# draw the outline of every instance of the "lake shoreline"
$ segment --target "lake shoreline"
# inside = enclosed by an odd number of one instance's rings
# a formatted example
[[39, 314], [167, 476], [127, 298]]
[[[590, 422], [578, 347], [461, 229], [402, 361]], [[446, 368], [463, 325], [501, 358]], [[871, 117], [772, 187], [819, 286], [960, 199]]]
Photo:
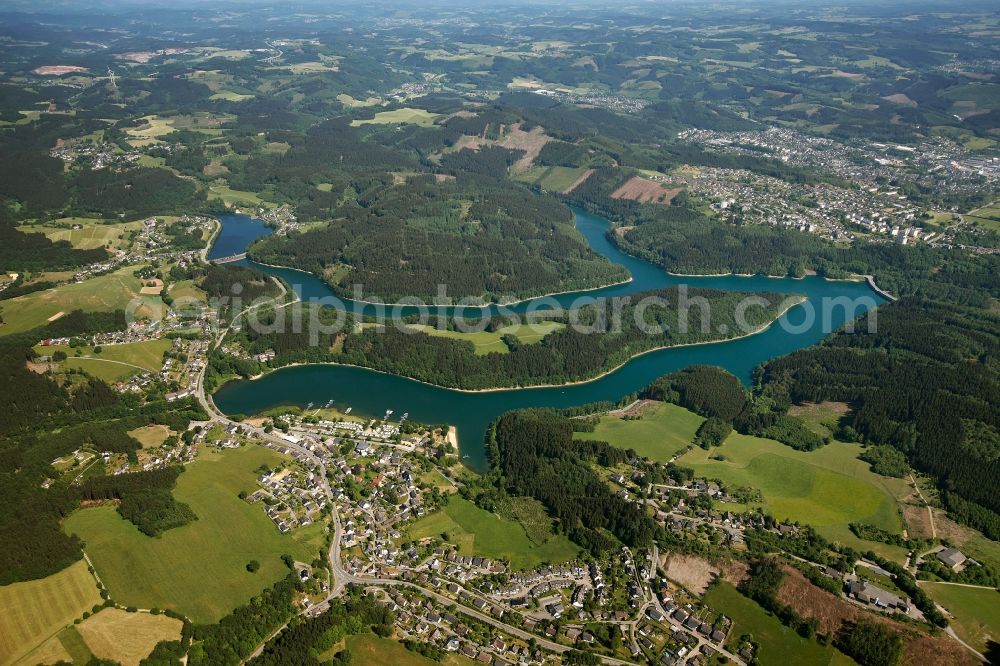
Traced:
[[731, 342], [760, 334], [773, 326], [793, 308], [807, 301], [806, 297], [802, 296], [782, 309], [772, 320], [748, 332], [738, 336], [695, 342], [689, 342], [656, 347], [634, 354], [621, 363], [590, 378], [555, 384], [535, 384], [524, 386], [495, 387], [476, 389], [466, 389], [441, 385], [411, 377], [407, 375], [361, 365], [331, 361], [323, 362], [291, 363], [245, 379], [232, 380], [219, 387], [216, 392], [222, 389], [231, 382], [256, 381], [264, 377], [288, 368], [318, 366], [351, 367], [401, 378], [443, 390], [469, 394], [483, 394], [512, 391], [561, 388], [588, 384], [599, 380], [616, 372], [636, 359], [654, 352], [670, 349], [717, 344]]
[[[465, 305], [440, 305], [432, 303], [419, 304], [394, 302], [390, 303], [355, 299], [345, 295], [338, 295], [328, 283], [315, 273], [302, 269], [258, 261], [249, 257], [247, 258], [254, 264], [282, 270], [288, 270], [302, 273], [320, 281], [328, 287], [335, 298], [358, 304], [391, 308], [423, 307], [435, 309], [442, 308], [465, 308], [473, 310], [487, 310], [494, 307], [501, 308], [515, 306], [532, 301], [576, 293], [582, 294], [628, 284], [633, 281], [632, 275], [624, 280], [588, 288], [576, 289], [546, 293], [517, 300], [487, 303], [480, 305], [469, 304]], [[418, 296], [411, 296], [410, 298], [421, 298]]]

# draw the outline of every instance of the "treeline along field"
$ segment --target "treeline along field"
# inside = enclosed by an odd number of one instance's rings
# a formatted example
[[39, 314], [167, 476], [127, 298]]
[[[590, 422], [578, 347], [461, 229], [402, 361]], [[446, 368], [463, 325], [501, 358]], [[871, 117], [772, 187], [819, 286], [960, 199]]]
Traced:
[[[843, 401], [851, 405], [843, 438], [892, 447], [902, 453], [910, 465], [937, 478], [945, 505], [954, 517], [995, 539], [1000, 537], [1000, 505], [997, 485], [1000, 444], [1000, 370], [995, 363], [1000, 339], [1000, 319], [991, 308], [1000, 294], [1000, 254], [973, 255], [957, 248], [863, 243], [841, 248], [816, 236], [759, 225], [742, 226], [716, 222], [687, 207], [658, 207], [609, 198], [618, 181], [612, 173], [596, 174], [573, 192], [575, 202], [602, 212], [631, 228], [612, 237], [624, 250], [663, 266], [667, 271], [705, 273], [724, 272], [802, 275], [809, 268], [831, 278], [870, 273], [879, 286], [902, 298], [862, 317], [851, 331], [837, 332], [819, 346], [766, 362], [755, 380], [755, 392], [766, 398], [767, 411], [749, 411], [731, 422], [741, 432], [773, 438], [803, 448], [813, 448], [823, 441], [785, 414], [791, 402]], [[714, 441], [725, 432], [724, 425], [705, 435]], [[685, 397], [675, 388], [668, 387], [678, 402]], [[706, 417], [711, 415], [693, 403], [691, 407]], [[869, 319], [876, 320], [870, 334]]]
[[[6, 509], [0, 517], [0, 584], [43, 577], [67, 567], [82, 556], [80, 542], [62, 532], [59, 522], [84, 499], [122, 499], [119, 511], [151, 535], [191, 518], [180, 505], [175, 504], [169, 492], [180, 470], [166, 470], [113, 477], [95, 476], [77, 487], [53, 471], [51, 461], [86, 446], [133, 456], [141, 445], [127, 431], [151, 423], [161, 423], [183, 432], [192, 419], [204, 419], [204, 412], [191, 400], [168, 403], [161, 397], [147, 402], [134, 395], [114, 393], [102, 380], [84, 377], [82, 381], [61, 385], [48, 375], [39, 375], [26, 367], [35, 354], [29, 345], [52, 335], [73, 335], [88, 331], [115, 330], [125, 322], [122, 313], [86, 314], [78, 311], [31, 332], [0, 337], [0, 401], [7, 407], [0, 421], [0, 495]], [[44, 488], [45, 479], [55, 479]]]

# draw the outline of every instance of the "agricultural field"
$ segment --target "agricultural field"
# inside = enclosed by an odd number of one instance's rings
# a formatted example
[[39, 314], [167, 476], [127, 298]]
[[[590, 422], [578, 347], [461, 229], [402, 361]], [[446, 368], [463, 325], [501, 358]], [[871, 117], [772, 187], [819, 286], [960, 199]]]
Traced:
[[294, 74], [306, 74], [330, 72], [334, 72], [338, 71], [338, 67], [334, 61], [328, 62], [318, 62], [314, 61], [310, 62], [295, 63], [277, 68], [287, 70]]
[[162, 615], [154, 615], [147, 613], [130, 613], [117, 608], [107, 608], [80, 623], [76, 628], [91, 653], [98, 658], [115, 661], [125, 666], [138, 666], [141, 660], [148, 656], [159, 641], [180, 640], [182, 624], [180, 620]]
[[349, 636], [346, 640], [322, 657], [329, 658], [346, 647], [351, 652], [354, 663], [365, 664], [392, 664], [396, 666], [432, 666], [439, 663], [445, 666], [468, 666], [475, 663], [461, 655], [449, 654], [440, 662], [436, 662], [409, 650], [399, 642], [388, 638], [382, 638], [369, 633]]
[[895, 498], [905, 493], [905, 480], [878, 476], [870, 471], [868, 464], [856, 458], [861, 451], [860, 445], [835, 442], [811, 452], [800, 452], [775, 441], [733, 433], [722, 446], [708, 451], [696, 447], [678, 459], [678, 464], [695, 469], [696, 475], [720, 480], [727, 484], [759, 489], [763, 496], [763, 508], [776, 517], [811, 525], [826, 538], [864, 550], [872, 548], [888, 557], [901, 561], [905, 554], [902, 549], [858, 540], [848, 529], [850, 522], [865, 522], [897, 534], [903, 529]]
[[63, 654], [66, 660], [75, 664], [85, 664], [90, 662], [93, 658], [91, 651], [77, 630], [77, 625], [69, 625], [45, 643], [19, 662], [25, 666], [32, 663], [51, 663], [43, 659], [49, 659], [57, 654]]
[[1000, 231], [1000, 207], [995, 202], [993, 205], [985, 207], [973, 211], [963, 216], [967, 219], [979, 225], [996, 231]]
[[238, 207], [242, 206], [249, 207], [273, 207], [274, 204], [263, 200], [257, 193], [236, 190], [229, 187], [225, 182], [221, 180], [209, 185], [207, 194], [208, 198], [222, 201], [228, 207]]
[[409, 528], [408, 535], [409, 539], [435, 538], [447, 532], [449, 543], [457, 544], [461, 553], [465, 555], [476, 555], [498, 560], [508, 560], [514, 569], [531, 569], [545, 562], [552, 563], [564, 562], [577, 556], [578, 548], [564, 536], [555, 535], [542, 545], [537, 545], [529, 539], [523, 527], [517, 522], [503, 519], [462, 498], [452, 497], [449, 503], [441, 510], [421, 518]]
[[356, 108], [372, 106], [379, 104], [379, 99], [374, 97], [370, 97], [364, 100], [359, 100], [354, 98], [349, 95], [343, 93], [338, 95], [336, 99], [347, 108]]
[[[144, 608], [174, 608], [199, 623], [214, 622], [287, 574], [281, 555], [287, 553], [299, 560], [313, 561], [321, 545], [323, 527], [320, 523], [283, 535], [260, 508], [238, 499], [238, 492], [256, 490], [256, 469], [262, 465], [275, 465], [282, 457], [266, 448], [252, 446], [222, 452], [206, 451], [180, 475], [174, 494], [179, 501], [189, 504], [199, 520], [152, 538], [143, 535], [133, 524], [121, 518], [113, 507], [104, 506], [79, 510], [65, 521], [64, 530], [80, 536], [86, 543], [85, 549], [110, 592], [119, 603]], [[246, 564], [255, 558], [262, 566], [256, 573], [247, 573]]]
[[570, 189], [590, 170], [586, 167], [542, 166], [536, 166], [517, 173], [514, 179], [523, 182], [533, 183], [545, 190], [551, 192], [565, 192]]
[[253, 98], [254, 95], [240, 93], [229, 90], [223, 90], [223, 91], [215, 93], [208, 98], [212, 100], [220, 100], [238, 102]]
[[96, 605], [103, 603], [94, 578], [89, 572], [86, 563], [82, 560], [59, 572], [39, 580], [16, 583], [0, 587], [0, 664], [12, 664]]
[[[24, 331], [45, 325], [49, 321], [77, 309], [96, 312], [103, 312], [127, 308], [132, 300], [138, 297], [141, 286], [140, 280], [133, 274], [143, 266], [134, 265], [124, 267], [109, 274], [28, 294], [4, 301], [0, 309], [4, 322], [0, 327], [0, 334], [5, 335]], [[147, 297], [148, 301], [138, 308], [136, 315], [156, 316], [156, 303], [163, 304], [158, 297]]]
[[142, 123], [136, 127], [126, 130], [131, 139], [127, 142], [134, 147], [143, 147], [160, 143], [160, 138], [177, 130], [183, 130], [196, 131], [212, 135], [222, 134], [221, 125], [233, 119], [232, 115], [215, 115], [205, 112], [200, 112], [192, 115], [162, 116], [153, 115], [141, 118]]
[[498, 329], [492, 332], [485, 331], [468, 333], [457, 331], [439, 330], [435, 327], [415, 324], [409, 325], [409, 328], [423, 332], [430, 336], [443, 337], [459, 340], [465, 340], [473, 343], [476, 355], [485, 355], [493, 352], [508, 353], [509, 349], [502, 339], [503, 335], [513, 335], [523, 344], [532, 344], [540, 341], [551, 332], [564, 328], [565, 323], [545, 321], [531, 324], [512, 325]]
[[602, 440], [622, 449], [633, 449], [640, 455], [658, 462], [666, 462], [691, 444], [698, 428], [705, 419], [678, 405], [668, 403], [660, 403], [643, 411], [640, 420], [627, 420], [611, 415], [603, 416], [593, 432], [579, 432], [574, 434], [575, 439]]
[[425, 110], [407, 107], [395, 110], [376, 113], [373, 119], [359, 119], [352, 121], [351, 126], [355, 127], [372, 124], [414, 124], [424, 126], [428, 126], [432, 125], [439, 114], [431, 113]]
[[141, 120], [145, 121], [137, 127], [127, 130], [128, 136], [134, 137], [127, 142], [134, 147], [142, 147], [159, 143], [159, 138], [176, 130], [170, 124], [169, 119], [156, 116], [149, 116]]
[[675, 196], [681, 192], [681, 188], [669, 188], [661, 183], [648, 180], [635, 175], [610, 195], [614, 199], [622, 199], [631, 200], [643, 203], [669, 204]]
[[920, 587], [951, 615], [951, 626], [962, 639], [981, 652], [985, 652], [989, 642], [1000, 642], [1000, 592], [994, 589], [967, 587], [942, 583], [923, 582]]
[[[130, 244], [129, 238], [130, 232], [139, 230], [141, 222], [133, 222], [114, 224], [105, 223], [100, 220], [88, 218], [62, 218], [46, 224], [21, 226], [20, 230], [29, 233], [41, 233], [54, 242], [67, 241], [76, 249], [93, 249], [101, 247], [110, 247], [116, 249], [127, 249]], [[75, 230], [75, 226], [81, 227]]]
[[205, 303], [207, 300], [207, 294], [201, 289], [195, 285], [193, 280], [183, 280], [169, 285], [168, 291], [175, 304], [175, 308], [185, 302], [192, 303]]
[[960, 116], [967, 117], [979, 111], [997, 108], [1000, 103], [1000, 86], [990, 83], [975, 82], [955, 86], [939, 93], [940, 96], [953, 102], [952, 111]]
[[174, 433], [167, 426], [160, 424], [155, 424], [141, 427], [127, 432], [130, 436], [139, 441], [143, 448], [154, 448], [158, 447], [170, 436]]
[[13, 663], [19, 666], [31, 666], [39, 664], [54, 664], [62, 662], [71, 663], [86, 663], [90, 657], [87, 653], [85, 645], [79, 640], [83, 647], [76, 656], [70, 652], [61, 640], [63, 636], [76, 631], [71, 625], [55, 636], [49, 639], [39, 646], [33, 649], [18, 661]]
[[95, 376], [111, 381], [116, 381], [140, 371], [159, 372], [163, 363], [163, 354], [173, 346], [169, 339], [158, 339], [141, 342], [103, 346], [100, 353], [95, 353], [93, 347], [81, 347], [79, 357], [74, 349], [66, 345], [36, 346], [35, 351], [41, 355], [51, 355], [58, 351], [66, 353], [68, 358], [59, 364], [63, 368], [82, 369]]
[[821, 646], [814, 640], [803, 638], [753, 601], [739, 593], [732, 585], [726, 582], [721, 582], [709, 590], [702, 600], [713, 609], [723, 613], [735, 621], [726, 647], [735, 648], [740, 635], [749, 634], [760, 645], [756, 660], [764, 666], [784, 664], [809, 664], [815, 666], [846, 666], [855, 662], [830, 646]]

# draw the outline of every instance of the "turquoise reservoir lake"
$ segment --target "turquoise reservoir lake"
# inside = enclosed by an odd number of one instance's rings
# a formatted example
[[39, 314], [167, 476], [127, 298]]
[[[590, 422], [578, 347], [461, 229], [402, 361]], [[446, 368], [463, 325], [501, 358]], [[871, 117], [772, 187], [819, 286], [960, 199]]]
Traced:
[[[355, 414], [380, 417], [390, 408], [396, 417], [408, 411], [411, 420], [429, 424], [450, 424], [457, 427], [464, 462], [480, 470], [486, 465], [483, 437], [490, 421], [507, 410], [528, 407], [562, 408], [600, 401], [614, 401], [641, 389], [660, 376], [694, 364], [719, 365], [748, 383], [754, 368], [765, 361], [812, 345], [849, 320], [885, 300], [863, 282], [827, 280], [813, 276], [799, 279], [758, 276], [674, 276], [649, 263], [622, 253], [607, 237], [609, 223], [602, 218], [576, 210], [576, 227], [595, 251], [627, 269], [633, 278], [625, 284], [548, 298], [552, 305], [565, 306], [581, 296], [614, 297], [680, 284], [711, 289], [799, 294], [807, 298], [761, 333], [725, 342], [663, 349], [634, 358], [618, 369], [591, 382], [564, 386], [515, 389], [470, 393], [429, 385], [403, 377], [358, 368], [333, 365], [295, 366], [274, 371], [257, 380], [229, 382], [212, 396], [219, 409], [230, 414], [250, 414], [279, 405], [322, 405], [331, 400], [340, 408], [352, 407]], [[236, 237], [252, 240], [260, 235], [259, 222], [243, 216], [222, 216], [223, 229], [215, 245], [225, 244], [222, 251], [213, 247], [211, 256], [226, 256], [244, 251]], [[304, 300], [329, 299], [334, 295], [324, 282], [312, 275], [290, 269], [270, 267], [247, 261], [242, 262], [286, 280]], [[518, 313], [538, 303], [538, 299], [508, 308]], [[341, 298], [347, 309], [370, 307]]]

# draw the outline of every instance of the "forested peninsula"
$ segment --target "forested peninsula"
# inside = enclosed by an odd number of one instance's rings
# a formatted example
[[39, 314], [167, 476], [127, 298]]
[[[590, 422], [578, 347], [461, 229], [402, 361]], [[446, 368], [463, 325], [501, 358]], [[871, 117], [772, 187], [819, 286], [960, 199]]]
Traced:
[[[502, 336], [506, 350], [477, 355], [473, 342], [460, 336], [433, 335], [411, 328], [404, 330], [394, 324], [379, 327], [359, 323], [347, 335], [306, 330], [301, 333], [256, 332], [255, 327], [240, 325], [231, 342], [251, 356], [273, 349], [276, 355], [268, 363], [212, 352], [206, 386], [213, 387], [227, 378], [256, 376], [273, 368], [300, 363], [339, 363], [371, 368], [454, 389], [477, 390], [573, 383], [591, 380], [622, 365], [632, 357], [658, 348], [721, 341], [759, 332], [803, 297], [766, 293], [727, 292], [704, 289], [687, 289], [686, 299], [704, 299], [709, 308], [692, 307], [686, 316], [680, 308], [681, 298], [677, 287], [635, 294], [614, 313], [615, 304], [607, 299], [569, 313], [546, 313], [546, 319], [560, 326], [536, 342], [525, 344], [512, 334]], [[751, 297], [756, 305], [746, 309], [744, 323], [737, 320], [738, 305]], [[264, 332], [277, 315], [274, 311], [257, 314]], [[502, 329], [508, 322], [500, 319], [486, 323], [486, 330]], [[328, 313], [302, 319], [320, 322], [335, 315]], [[621, 322], [616, 330], [614, 319]]]
[[[324, 222], [301, 232], [262, 239], [248, 249], [249, 256], [256, 261], [300, 269], [320, 275], [339, 295], [353, 296], [355, 287], [360, 287], [365, 299], [395, 302], [410, 295], [431, 301], [442, 284], [452, 298], [478, 297], [490, 302], [509, 302], [551, 293], [595, 288], [628, 280], [627, 272], [592, 251], [574, 228], [572, 212], [554, 196], [532, 192], [523, 185], [487, 174], [499, 159], [499, 174], [524, 152], [495, 148], [451, 153], [441, 159], [446, 174], [410, 174], [378, 173], [340, 174], [335, 195], [323, 212]], [[348, 133], [336, 125], [309, 130], [320, 145]], [[299, 159], [306, 159], [318, 146], [312, 142], [291, 152]]]

